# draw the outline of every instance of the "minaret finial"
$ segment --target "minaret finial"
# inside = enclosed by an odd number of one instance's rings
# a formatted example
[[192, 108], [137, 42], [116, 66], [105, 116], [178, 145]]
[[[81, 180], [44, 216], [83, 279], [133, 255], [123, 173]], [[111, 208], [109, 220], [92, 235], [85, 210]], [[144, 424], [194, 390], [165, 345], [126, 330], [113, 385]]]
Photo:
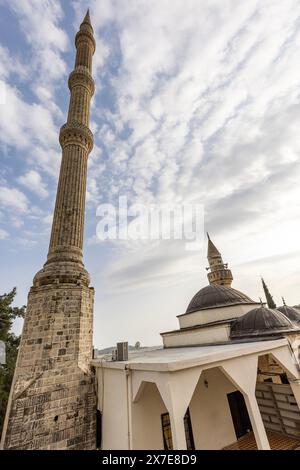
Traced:
[[90, 10], [88, 8], [85, 16], [80, 26], [80, 30], [89, 30], [90, 33], [93, 34], [93, 28], [91, 22], [90, 14]]
[[264, 307], [264, 305], [261, 297], [259, 297], [260, 303], [261, 303], [261, 307]]
[[83, 23], [87, 23], [91, 25], [90, 12], [89, 8], [88, 7], [86, 14], [84, 18]]
[[276, 309], [276, 305], [271, 294], [270, 293], [268, 288], [263, 278], [261, 276], [261, 279], [265, 295], [268, 307], [271, 309]]
[[286, 306], [285, 298], [283, 297], [282, 296], [282, 301], [284, 306]]

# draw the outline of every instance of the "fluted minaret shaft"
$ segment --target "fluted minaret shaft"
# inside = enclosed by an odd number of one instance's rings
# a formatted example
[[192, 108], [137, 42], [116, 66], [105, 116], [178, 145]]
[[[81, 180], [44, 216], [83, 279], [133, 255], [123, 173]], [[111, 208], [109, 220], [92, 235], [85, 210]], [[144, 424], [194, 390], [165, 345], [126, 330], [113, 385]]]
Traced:
[[67, 122], [61, 129], [59, 138], [62, 149], [62, 159], [57, 194], [50, 243], [48, 257], [46, 265], [54, 262], [67, 261], [76, 262], [82, 265], [82, 255], [87, 174], [87, 162], [88, 156], [93, 146], [93, 135], [89, 128], [91, 98], [94, 92], [94, 82], [92, 76], [92, 57], [95, 51], [95, 43], [92, 26], [90, 20], [89, 13], [87, 13], [75, 38], [76, 54], [75, 67], [69, 77], [70, 101]]

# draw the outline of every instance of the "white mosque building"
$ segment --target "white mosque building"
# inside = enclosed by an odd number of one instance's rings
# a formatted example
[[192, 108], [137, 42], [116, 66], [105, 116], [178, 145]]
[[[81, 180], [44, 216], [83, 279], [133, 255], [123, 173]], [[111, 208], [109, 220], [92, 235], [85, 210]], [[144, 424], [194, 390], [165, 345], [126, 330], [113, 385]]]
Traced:
[[231, 287], [233, 278], [219, 251], [208, 236], [209, 284], [198, 291], [190, 302], [185, 313], [178, 315], [179, 326], [178, 330], [161, 333], [163, 347], [136, 351], [124, 357], [114, 358], [107, 356], [93, 360], [97, 381], [98, 423], [98, 446], [104, 449], [154, 449], [158, 450], [251, 449], [294, 449], [300, 447], [300, 380], [299, 357], [300, 331], [300, 311], [285, 305], [278, 309], [271, 309], [251, 299], [245, 294]]

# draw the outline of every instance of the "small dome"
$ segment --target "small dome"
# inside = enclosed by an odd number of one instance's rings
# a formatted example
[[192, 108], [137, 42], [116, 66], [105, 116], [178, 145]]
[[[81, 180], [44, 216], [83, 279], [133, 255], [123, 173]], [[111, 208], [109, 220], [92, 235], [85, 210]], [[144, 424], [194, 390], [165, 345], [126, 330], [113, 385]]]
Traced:
[[257, 336], [272, 335], [276, 333], [281, 333], [293, 330], [295, 326], [284, 314], [277, 310], [268, 308], [261, 306], [250, 311], [236, 320], [231, 325], [231, 332], [230, 336], [233, 338], [237, 338], [253, 336]]
[[294, 308], [286, 305], [284, 305], [276, 309], [278, 310], [282, 313], [288, 318], [292, 321], [297, 323], [300, 322], [300, 312]]
[[215, 284], [211, 284], [201, 289], [192, 299], [187, 308], [186, 313], [190, 313], [196, 311], [212, 308], [227, 306], [231, 305], [246, 304], [257, 304], [255, 302], [243, 293], [230, 287]]

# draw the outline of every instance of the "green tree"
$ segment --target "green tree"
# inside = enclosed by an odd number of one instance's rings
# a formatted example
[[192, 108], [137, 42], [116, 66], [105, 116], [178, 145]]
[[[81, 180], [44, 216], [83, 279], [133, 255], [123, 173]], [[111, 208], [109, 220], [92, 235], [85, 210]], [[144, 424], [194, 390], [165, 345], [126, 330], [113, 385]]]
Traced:
[[18, 317], [24, 317], [25, 313], [25, 306], [21, 307], [13, 307], [12, 304], [16, 295], [16, 288], [13, 288], [11, 292], [0, 295], [0, 339], [6, 344], [6, 362], [4, 365], [0, 365], [0, 435], [1, 435], [11, 384], [13, 377], [20, 339], [21, 338], [17, 336], [11, 331], [14, 320]]

